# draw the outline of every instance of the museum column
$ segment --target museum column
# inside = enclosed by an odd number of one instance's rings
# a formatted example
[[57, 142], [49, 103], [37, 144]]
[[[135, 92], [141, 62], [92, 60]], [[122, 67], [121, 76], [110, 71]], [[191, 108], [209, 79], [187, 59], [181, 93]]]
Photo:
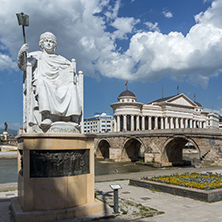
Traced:
[[123, 115], [123, 131], [127, 131], [127, 122], [126, 115]]
[[191, 119], [189, 120], [190, 124], [190, 128], [193, 128], [193, 120]]
[[184, 128], [184, 119], [182, 117], [180, 120], [180, 128]]
[[140, 130], [139, 121], [139, 115], [137, 115], [136, 118], [136, 130]]
[[179, 120], [176, 116], [175, 121], [175, 126], [176, 124], [175, 128], [178, 129], [179, 127]]
[[142, 116], [142, 130], [145, 130], [145, 118], [146, 117]]
[[131, 115], [131, 131], [134, 131], [134, 117], [135, 116]]
[[155, 116], [155, 125], [154, 129], [158, 129], [158, 117]]
[[153, 117], [149, 116], [148, 119], [148, 124], [149, 130], [153, 129], [151, 127], [151, 118]]
[[174, 129], [173, 117], [170, 117], [170, 129]]
[[167, 115], [165, 118], [165, 129], [169, 129], [169, 123], [168, 120], [169, 122]]
[[120, 132], [120, 117], [121, 116], [117, 115], [117, 132]]
[[161, 119], [161, 129], [164, 129], [164, 120], [162, 116]]
[[185, 122], [185, 128], [188, 128], [188, 119], [186, 117]]
[[113, 123], [113, 131], [116, 132], [117, 130], [116, 117], [117, 116], [114, 116]]

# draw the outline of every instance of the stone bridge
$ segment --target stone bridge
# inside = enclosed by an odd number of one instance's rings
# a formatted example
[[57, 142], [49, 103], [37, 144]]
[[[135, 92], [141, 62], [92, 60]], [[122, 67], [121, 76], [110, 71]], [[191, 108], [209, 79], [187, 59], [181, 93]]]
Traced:
[[190, 144], [196, 152], [199, 158], [202, 162], [217, 166], [222, 165], [222, 131], [219, 129], [204, 129], [191, 128], [187, 129], [156, 130], [138, 131], [133, 131], [110, 133], [98, 134], [94, 141], [95, 152], [98, 159], [99, 158], [110, 159], [116, 161], [136, 161], [143, 158], [145, 162], [150, 162], [161, 163], [162, 166], [168, 166], [183, 162], [183, 149]]

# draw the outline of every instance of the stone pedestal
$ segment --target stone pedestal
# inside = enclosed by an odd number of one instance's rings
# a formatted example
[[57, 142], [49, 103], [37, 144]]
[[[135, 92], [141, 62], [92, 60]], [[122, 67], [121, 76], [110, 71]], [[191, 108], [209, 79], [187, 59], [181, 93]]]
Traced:
[[8, 133], [9, 132], [5, 131], [3, 133], [3, 140], [6, 141], [8, 140]]
[[37, 221], [52, 221], [81, 216], [101, 211], [103, 210], [103, 204], [94, 199], [94, 139], [92, 135], [87, 136], [80, 134], [49, 134], [23, 134], [18, 137], [18, 197], [12, 200], [12, 209], [16, 222]]

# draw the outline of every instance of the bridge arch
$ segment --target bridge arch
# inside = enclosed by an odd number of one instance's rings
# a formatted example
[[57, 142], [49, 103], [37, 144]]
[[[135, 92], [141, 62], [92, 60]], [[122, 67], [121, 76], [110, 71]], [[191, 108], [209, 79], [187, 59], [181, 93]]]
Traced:
[[184, 149], [186, 144], [191, 143], [198, 153], [198, 158], [200, 158], [201, 153], [199, 148], [195, 141], [193, 139], [181, 136], [176, 136], [178, 137], [172, 137], [168, 139], [167, 140], [164, 144], [163, 154], [162, 159], [163, 162], [170, 162], [174, 165], [180, 164], [184, 162], [183, 157], [183, 149]]
[[101, 158], [108, 159], [109, 157], [109, 148], [111, 147], [110, 142], [108, 139], [101, 139], [97, 142], [96, 149], [96, 154], [97, 158]]
[[123, 145], [121, 158], [122, 160], [134, 162], [144, 158], [145, 146], [143, 142], [140, 138], [133, 137], [131, 138], [127, 138], [124, 143]]

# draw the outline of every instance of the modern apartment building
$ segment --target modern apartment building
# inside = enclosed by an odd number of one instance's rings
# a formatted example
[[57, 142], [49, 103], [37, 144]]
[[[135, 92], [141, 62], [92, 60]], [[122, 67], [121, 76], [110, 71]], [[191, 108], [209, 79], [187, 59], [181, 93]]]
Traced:
[[111, 132], [112, 130], [113, 118], [112, 116], [107, 114], [108, 113], [101, 113], [99, 114], [95, 114], [93, 117], [87, 118], [84, 119], [84, 133], [87, 134], [91, 133], [95, 134], [96, 133], [100, 133]]

